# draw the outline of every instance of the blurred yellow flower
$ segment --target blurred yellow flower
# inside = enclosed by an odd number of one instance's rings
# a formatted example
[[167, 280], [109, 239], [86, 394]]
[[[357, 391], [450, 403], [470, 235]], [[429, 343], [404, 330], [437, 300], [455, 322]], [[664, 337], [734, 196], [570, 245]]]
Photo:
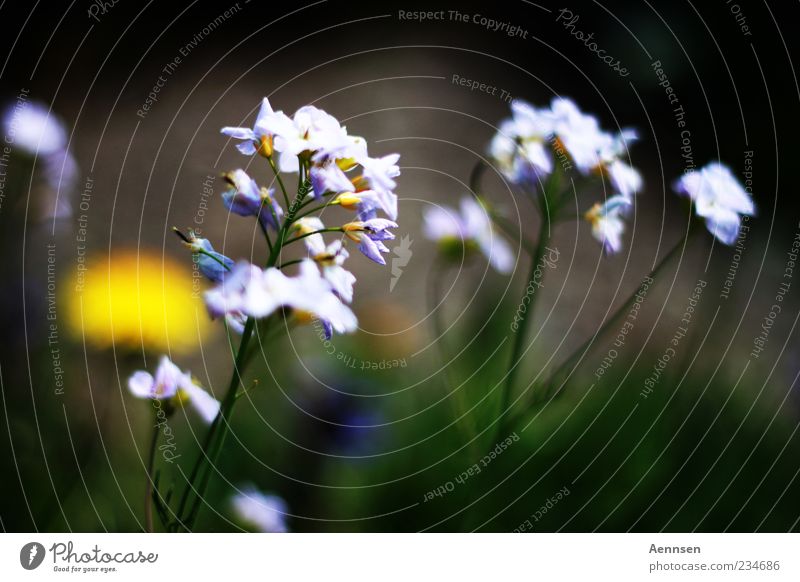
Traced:
[[132, 249], [113, 249], [110, 256], [97, 254], [90, 258], [78, 284], [68, 286], [72, 291], [66, 301], [68, 308], [68, 326], [76, 336], [85, 338], [86, 343], [101, 348], [114, 346], [119, 349], [182, 353], [193, 350], [209, 331], [210, 321], [201, 298], [200, 283], [194, 279], [191, 269], [160, 254]]

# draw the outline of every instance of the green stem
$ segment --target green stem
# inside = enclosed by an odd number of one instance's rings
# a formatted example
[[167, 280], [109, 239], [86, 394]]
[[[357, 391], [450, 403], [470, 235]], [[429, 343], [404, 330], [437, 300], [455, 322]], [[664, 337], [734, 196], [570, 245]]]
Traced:
[[[319, 206], [310, 209], [297, 215], [295, 221], [306, 216], [325, 209], [332, 205], [336, 198], [332, 198], [327, 202]], [[300, 208], [301, 209], [308, 205], [306, 204], [302, 204]]]
[[295, 259], [288, 261], [277, 266], [278, 269], [283, 269], [290, 266], [301, 263], [301, 262], [306, 259]]
[[[230, 419], [233, 407], [237, 399], [237, 392], [241, 381], [249, 343], [255, 327], [255, 319], [251, 317], [246, 322], [238, 349], [235, 356], [234, 368], [229, 386], [220, 407], [220, 411], [210, 427], [205, 439], [202, 452], [194, 466], [181, 500], [178, 513], [178, 526], [190, 531], [196, 518], [212, 472], [210, 467], [215, 464], [230, 426]], [[304, 178], [304, 167], [301, 161], [300, 180], [297, 196], [288, 208], [284, 221], [279, 230], [276, 241], [271, 250], [267, 263], [267, 268], [275, 266], [296, 213], [308, 191], [309, 185]], [[194, 493], [194, 500], [185, 519], [181, 519], [191, 493]], [[271, 158], [270, 165], [277, 171]], [[194, 484], [199, 478], [199, 485], [195, 488]], [[282, 187], [282, 182], [276, 174]], [[203, 470], [207, 465], [209, 469]]]
[[474, 195], [478, 195], [479, 188], [481, 179], [486, 167], [482, 160], [478, 160], [470, 173], [469, 182], [468, 182], [470, 189]]
[[198, 253], [207, 256], [222, 266], [227, 270], [230, 271], [230, 267], [224, 263], [221, 259], [208, 252], [204, 250], [199, 250]]
[[[525, 311], [521, 314], [513, 345], [510, 366], [502, 392], [500, 413], [502, 418], [498, 421], [498, 427], [497, 434], [501, 433], [505, 424], [502, 419], [508, 408], [516, 377], [521, 366], [520, 361], [527, 334], [528, 326], [533, 314], [539, 293], [534, 293]], [[543, 203], [542, 221], [537, 242], [531, 260], [530, 272], [527, 281], [532, 281], [543, 257], [551, 235], [551, 226], [548, 211]]]
[[276, 165], [271, 155], [267, 159], [272, 170], [275, 175], [276, 179], [283, 194], [285, 203], [288, 209], [290, 203], [288, 194], [280, 174]]
[[227, 392], [221, 404], [219, 413], [216, 418], [219, 436], [216, 440], [211, 442], [211, 450], [208, 456], [208, 468], [201, 479], [197, 489], [192, 507], [182, 526], [190, 530], [199, 511], [200, 505], [209, 482], [212, 471], [211, 469], [216, 463], [227, 433], [230, 427], [230, 420], [239, 385], [242, 383], [242, 376], [247, 348], [255, 326], [255, 318], [249, 317], [246, 323], [235, 359], [233, 372]]
[[310, 232], [299, 235], [287, 241], [285, 241], [284, 246], [292, 243], [307, 237], [317, 234], [321, 234], [327, 232], [344, 232], [343, 227], [333, 227], [329, 228], [325, 228]]
[[145, 528], [147, 533], [153, 533], [154, 529], [153, 524], [152, 506], [153, 500], [153, 472], [155, 460], [155, 454], [160, 431], [160, 427], [156, 421], [151, 438], [151, 442], [148, 457], [148, 462], [146, 472], [145, 505]]
[[[456, 426], [461, 430], [466, 430], [465, 437], [469, 440], [473, 438], [475, 431], [474, 419], [467, 414], [467, 409], [463, 397], [463, 386], [456, 388], [456, 382], [453, 377], [452, 370], [446, 363], [448, 359], [447, 351], [444, 338], [445, 332], [440, 313], [438, 303], [441, 296], [441, 283], [446, 271], [446, 265], [443, 261], [437, 260], [432, 263], [432, 271], [430, 275], [430, 283], [428, 297], [428, 310], [432, 317], [436, 339], [437, 350], [444, 367], [444, 374], [447, 385], [456, 391], [452, 401], [454, 405], [456, 420]], [[466, 419], [469, 423], [468, 427], [463, 426], [461, 419]]]
[[[603, 324], [594, 335], [590, 337], [563, 363], [553, 372], [543, 385], [547, 387], [539, 401], [546, 400], [560, 381], [564, 372], [576, 365], [577, 360], [583, 357], [596, 339], [606, 332], [633, 303], [643, 288], [640, 284], [631, 294]], [[675, 245], [648, 274], [647, 278], [654, 282], [656, 277], [678, 252], [684, 249], [690, 235], [688, 234], [681, 238]], [[560, 386], [557, 391], [561, 390]]]
[[535, 245], [530, 241], [519, 233], [515, 232], [514, 225], [495, 211], [489, 209], [489, 217], [498, 227], [510, 237], [519, 241], [521, 245], [529, 255], [534, 255], [536, 251]]

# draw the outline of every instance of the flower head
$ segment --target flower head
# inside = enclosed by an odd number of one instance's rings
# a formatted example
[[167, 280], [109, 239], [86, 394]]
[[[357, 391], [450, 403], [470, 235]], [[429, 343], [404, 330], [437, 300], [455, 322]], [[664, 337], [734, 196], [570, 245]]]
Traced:
[[347, 155], [347, 150], [353, 143], [353, 139], [348, 136], [346, 131], [335, 118], [324, 111], [313, 106], [304, 106], [297, 110], [288, 124], [283, 120], [278, 123], [268, 125], [269, 130], [275, 135], [275, 150], [281, 153], [280, 160], [280, 170], [287, 172], [296, 172], [299, 168], [298, 156], [313, 157], [317, 160], [322, 160], [339, 155]]
[[42, 176], [49, 187], [36, 192], [31, 201], [31, 215], [40, 220], [66, 218], [72, 215], [73, 207], [69, 197], [78, 179], [79, 167], [69, 148], [68, 132], [63, 123], [47, 105], [41, 103], [18, 100], [15, 104], [7, 107], [2, 116], [2, 122], [5, 144], [29, 155], [37, 157], [42, 168]]
[[177, 228], [173, 228], [174, 232], [181, 238], [183, 242], [193, 253], [193, 258], [196, 263], [199, 270], [206, 278], [213, 282], [220, 282], [233, 265], [233, 260], [215, 251], [208, 239], [198, 237], [193, 230], [189, 229], [189, 235], [187, 236], [180, 232]]
[[273, 153], [274, 134], [287, 131], [292, 125], [291, 119], [280, 111], [274, 112], [266, 96], [262, 102], [256, 121], [253, 128], [241, 127], [223, 127], [221, 133], [244, 142], [236, 146], [239, 151], [246, 155], [251, 155], [257, 152], [266, 157], [271, 157]]
[[535, 184], [539, 178], [552, 172], [553, 164], [546, 141], [552, 132], [552, 119], [546, 110], [539, 110], [523, 100], [516, 100], [511, 104], [512, 117], [503, 121], [490, 144], [489, 152], [499, 169], [510, 182], [517, 184]]
[[33, 155], [47, 155], [65, 151], [67, 144], [67, 133], [63, 125], [56, 115], [47, 106], [34, 102], [22, 102], [14, 106], [9, 107], [2, 116], [6, 142]]
[[733, 245], [738, 235], [741, 223], [741, 215], [754, 216], [755, 207], [751, 196], [739, 183], [727, 167], [719, 163], [710, 163], [700, 170], [695, 170], [685, 174], [677, 181], [674, 187], [678, 193], [688, 196], [692, 201], [697, 215], [705, 219], [708, 230], [725, 245]]
[[101, 348], [157, 351], [182, 354], [193, 351], [211, 329], [193, 284], [192, 272], [183, 262], [175, 261], [161, 252], [116, 248], [109, 257], [108, 253], [90, 256], [87, 261], [88, 267], [84, 273], [78, 273], [73, 282], [74, 287], [81, 291], [67, 295], [69, 329], [76, 337], [85, 339], [88, 344]]
[[265, 228], [270, 227], [277, 231], [284, 214], [280, 205], [274, 200], [272, 190], [264, 188], [259, 188], [255, 181], [244, 170], [238, 169], [231, 173], [225, 174], [224, 178], [231, 187], [222, 194], [223, 203], [230, 212], [242, 216], [256, 216]]
[[288, 531], [286, 523], [286, 516], [288, 509], [286, 502], [281, 498], [275, 495], [268, 495], [261, 492], [252, 486], [247, 486], [233, 496], [231, 503], [236, 516], [241, 520], [257, 528], [262, 533], [284, 533]]
[[569, 155], [571, 159], [582, 173], [587, 173], [601, 163], [601, 152], [605, 150], [613, 140], [611, 135], [601, 130], [598, 120], [594, 116], [583, 113], [571, 99], [559, 97], [552, 100], [549, 114], [552, 121], [552, 132]]
[[345, 224], [342, 228], [345, 234], [353, 241], [359, 243], [359, 249], [365, 256], [382, 265], [387, 264], [381, 253], [388, 253], [389, 250], [382, 241], [395, 239], [395, 235], [388, 230], [399, 226], [394, 222], [388, 219], [372, 218], [367, 220], [361, 220], [352, 222]]
[[167, 356], [162, 356], [154, 378], [148, 371], [137, 371], [128, 379], [128, 386], [131, 393], [138, 398], [166, 401], [173, 405], [181, 405], [187, 402], [192, 405], [204, 421], [211, 423], [218, 414], [220, 406], [218, 401], [195, 383], [189, 373], [181, 371]]
[[590, 210], [585, 213], [584, 217], [592, 225], [592, 234], [603, 246], [604, 251], [608, 254], [618, 253], [622, 246], [622, 236], [625, 225], [622, 218], [629, 210], [632, 204], [628, 197], [621, 195], [616, 195], [601, 203], [596, 203]]
[[583, 113], [572, 100], [558, 96], [552, 100], [549, 108], [539, 109], [518, 99], [511, 104], [512, 117], [502, 122], [490, 145], [489, 151], [498, 168], [509, 181], [516, 184], [536, 185], [542, 177], [552, 173], [554, 154], [565, 158], [564, 164], [574, 165], [584, 176], [594, 171], [608, 175], [615, 192], [629, 197], [636, 193], [642, 188], [642, 180], [639, 172], [621, 160], [627, 152], [628, 144], [637, 138], [635, 131], [624, 129], [616, 135], [602, 130], [596, 117]]
[[344, 301], [348, 303], [352, 302], [353, 296], [353, 287], [356, 281], [356, 277], [342, 266], [349, 255], [348, 251], [343, 247], [341, 240], [334, 240], [319, 252], [314, 253], [311, 257], [319, 266], [323, 276], [331, 286], [332, 290]]
[[463, 196], [460, 205], [460, 213], [448, 207], [433, 207], [424, 213], [424, 230], [426, 237], [439, 243], [447, 253], [456, 245], [468, 252], [473, 248], [477, 248], [486, 256], [490, 263], [498, 272], [508, 273], [513, 269], [514, 259], [511, 249], [506, 241], [494, 233], [490, 219], [484, 207], [471, 196]]
[[327, 193], [338, 193], [352, 191], [355, 187], [341, 168], [334, 162], [329, 162], [321, 165], [314, 165], [311, 169], [309, 173], [313, 191], [315, 197], [320, 198]]

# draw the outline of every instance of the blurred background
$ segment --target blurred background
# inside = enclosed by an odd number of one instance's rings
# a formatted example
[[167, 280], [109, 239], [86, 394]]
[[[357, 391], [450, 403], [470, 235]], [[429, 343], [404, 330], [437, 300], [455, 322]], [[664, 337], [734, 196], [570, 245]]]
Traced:
[[[798, 151], [795, 4], [734, 2], [534, 2], [458, 3], [464, 23], [447, 3], [389, 2], [366, 6], [335, 0], [294, 4], [219, 1], [179, 3], [75, 2], [62, 8], [11, 0], [0, 6], [5, 29], [0, 76], [6, 138], [0, 154], [0, 237], [2, 241], [0, 387], [1, 527], [8, 531], [140, 531], [151, 407], [127, 392], [126, 379], [137, 368], [153, 369], [164, 352], [220, 399], [230, 377], [231, 359], [223, 329], [209, 320], [199, 296], [208, 285], [193, 275], [191, 257], [170, 228], [194, 228], [228, 256], [262, 262], [266, 252], [256, 223], [224, 211], [222, 173], [242, 166], [266, 184], [270, 168], [241, 156], [218, 130], [225, 125], [250, 125], [263, 95], [286, 113], [311, 102], [369, 141], [371, 155], [401, 153], [399, 240], [411, 254], [399, 274], [354, 255], [348, 264], [358, 278], [354, 307], [362, 329], [325, 343], [310, 326], [265, 342], [252, 367], [197, 527], [213, 531], [247, 530], [230, 509], [234, 489], [248, 483], [285, 499], [292, 531], [797, 531], [800, 485], [798, 294], [791, 249], [800, 228], [800, 209], [790, 177]], [[630, 157], [646, 178], [619, 255], [605, 258], [582, 220], [560, 223], [551, 244], [561, 257], [541, 290], [514, 396], [522, 420], [508, 434], [494, 435], [502, 382], [510, 358], [509, 325], [526, 288], [527, 256], [513, 240], [519, 263], [512, 277], [498, 275], [481, 258], [442, 270], [421, 230], [421, 213], [432, 204], [457, 205], [499, 122], [509, 115], [509, 96], [545, 106], [555, 94], [571, 97], [610, 130], [634, 126], [641, 136]], [[693, 238], [648, 291], [632, 331], [604, 374], [597, 373], [613, 344], [619, 326], [596, 338], [559, 398], [530, 405], [531, 383], [563, 363], [630, 294], [650, 269], [684, 235], [690, 216], [670, 185], [691, 162], [700, 167], [716, 159], [750, 175], [758, 211], [740, 249], [714, 244], [707, 232]], [[540, 227], [534, 206], [489, 171], [480, 192], [531, 241]], [[181, 410], [171, 421], [178, 458], [160, 477], [178, 484], [195, 459], [205, 426]], [[688, 331], [651, 393], [641, 393], [679, 325], [698, 279], [707, 282]], [[582, 30], [625, 67], [627, 75], [615, 73], [570, 31]], [[48, 120], [32, 144], [20, 119], [41, 106]], [[444, 19], [421, 22], [400, 17], [401, 12], [444, 10]], [[453, 83], [454, 75], [498, 88], [493, 95]], [[479, 460], [507, 436], [513, 442], [485, 466]], [[476, 14], [510, 25], [496, 32], [474, 22]], [[672, 104], [653, 63], [659, 63], [678, 102]], [[769, 317], [782, 283], [788, 283], [779, 314]], [[564, 26], [562, 8], [579, 17], [572, 30]], [[470, 418], [456, 421], [459, 402], [468, 403]], [[751, 353], [766, 324], [767, 338], [756, 357]], [[443, 337], [434, 332], [435, 317], [446, 323]], [[456, 481], [477, 462], [484, 470]], [[683, 107], [685, 127], [678, 127], [676, 106]]]

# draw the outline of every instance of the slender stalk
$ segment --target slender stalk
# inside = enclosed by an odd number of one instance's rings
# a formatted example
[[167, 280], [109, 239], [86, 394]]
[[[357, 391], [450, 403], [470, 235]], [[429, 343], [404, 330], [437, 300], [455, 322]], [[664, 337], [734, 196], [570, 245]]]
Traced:
[[[336, 198], [330, 198], [326, 203], [315, 207], [298, 214], [294, 219], [297, 220], [306, 216], [323, 210], [327, 208], [332, 205]], [[305, 208], [308, 204], [304, 204], [299, 208], [301, 209]]]
[[274, 161], [272, 156], [267, 158], [267, 159], [271, 168], [272, 169], [283, 195], [287, 208], [289, 207], [290, 203], [288, 194], [285, 186], [282, 179], [279, 171]]
[[515, 231], [512, 224], [505, 218], [496, 212], [489, 209], [489, 217], [498, 227], [510, 237], [519, 241], [521, 245], [529, 255], [535, 254], [536, 249], [533, 243], [519, 233]]
[[293, 259], [280, 264], [281, 265], [277, 265], [278, 270], [279, 269], [283, 269], [290, 266], [301, 263], [304, 259]]
[[[521, 366], [520, 360], [527, 335], [527, 329], [535, 308], [536, 300], [539, 294], [535, 293], [531, 298], [526, 310], [521, 314], [513, 345], [509, 369], [501, 396], [501, 406], [500, 410], [501, 418], [498, 422], [498, 434], [501, 433], [505, 424], [502, 419], [509, 405], [516, 377]], [[530, 272], [527, 281], [532, 281], [543, 257], [551, 235], [551, 226], [548, 211], [543, 203], [542, 221], [537, 242], [531, 260]]]
[[145, 528], [147, 533], [153, 533], [154, 529], [153, 524], [152, 503], [153, 505], [153, 473], [155, 461], [155, 456], [160, 430], [158, 423], [155, 423], [151, 438], [150, 448], [148, 455], [148, 462], [146, 471], [145, 504], [144, 512], [145, 518]]
[[[191, 529], [199, 511], [203, 496], [210, 480], [211, 466], [215, 464], [230, 426], [230, 419], [233, 407], [237, 399], [238, 388], [241, 382], [249, 343], [255, 328], [255, 319], [251, 317], [246, 322], [238, 349], [235, 356], [234, 368], [229, 386], [221, 405], [220, 411], [210, 427], [205, 439], [202, 453], [196, 462], [179, 505], [178, 518], [179, 526], [187, 530]], [[301, 162], [300, 183], [297, 195], [289, 207], [283, 223], [278, 233], [276, 241], [271, 250], [266, 267], [274, 267], [284, 246], [289, 228], [294, 220], [297, 211], [308, 190], [308, 184], [305, 180], [303, 166]], [[183, 519], [183, 513], [191, 493], [195, 494], [187, 516]], [[269, 164], [276, 170], [271, 159]], [[196, 488], [194, 484], [199, 480]], [[207, 469], [203, 471], [207, 464]]]
[[208, 468], [201, 479], [197, 489], [192, 507], [183, 525], [187, 530], [191, 528], [197, 515], [205, 491], [210, 479], [211, 469], [216, 463], [227, 433], [230, 427], [230, 420], [239, 385], [242, 381], [243, 365], [247, 348], [255, 326], [255, 319], [251, 317], [246, 322], [234, 364], [234, 369], [228, 389], [220, 407], [220, 411], [217, 416], [219, 422], [217, 423], [219, 436], [215, 442], [212, 438], [211, 450], [208, 456]]
[[482, 160], [478, 160], [471, 171], [468, 184], [469, 184], [470, 189], [475, 196], [478, 196], [478, 193], [481, 179], [486, 167]]
[[[451, 368], [445, 364], [448, 358], [446, 346], [444, 344], [444, 327], [441, 316], [437, 307], [438, 302], [441, 297], [441, 282], [447, 270], [444, 262], [436, 259], [431, 265], [430, 282], [428, 296], [428, 310], [431, 315], [437, 339], [436, 343], [440, 358], [445, 366], [444, 371], [446, 383], [455, 390], [456, 385]], [[454, 408], [456, 416], [456, 425], [463, 431], [460, 419], [466, 418], [470, 425], [466, 427], [466, 438], [471, 439], [475, 433], [474, 419], [467, 414], [467, 409], [463, 397], [463, 385], [453, 397]]]
[[299, 235], [287, 241], [285, 241], [284, 246], [292, 243], [307, 237], [317, 234], [321, 234], [327, 232], [343, 232], [343, 228], [339, 227], [332, 227], [330, 228], [325, 228], [310, 232]]
[[[577, 365], [577, 361], [584, 356], [595, 340], [607, 331], [632, 304], [641, 290], [640, 284], [631, 294], [603, 324], [594, 335], [590, 337], [564, 362], [557, 368], [543, 384], [547, 388], [538, 401], [545, 401], [554, 391], [560, 392], [563, 386], [556, 387], [559, 383], [564, 372]], [[654, 281], [656, 277], [678, 252], [684, 249], [690, 235], [688, 234], [682, 238], [675, 245], [650, 272], [646, 277]], [[516, 422], [517, 418], [513, 418], [509, 424]]]

